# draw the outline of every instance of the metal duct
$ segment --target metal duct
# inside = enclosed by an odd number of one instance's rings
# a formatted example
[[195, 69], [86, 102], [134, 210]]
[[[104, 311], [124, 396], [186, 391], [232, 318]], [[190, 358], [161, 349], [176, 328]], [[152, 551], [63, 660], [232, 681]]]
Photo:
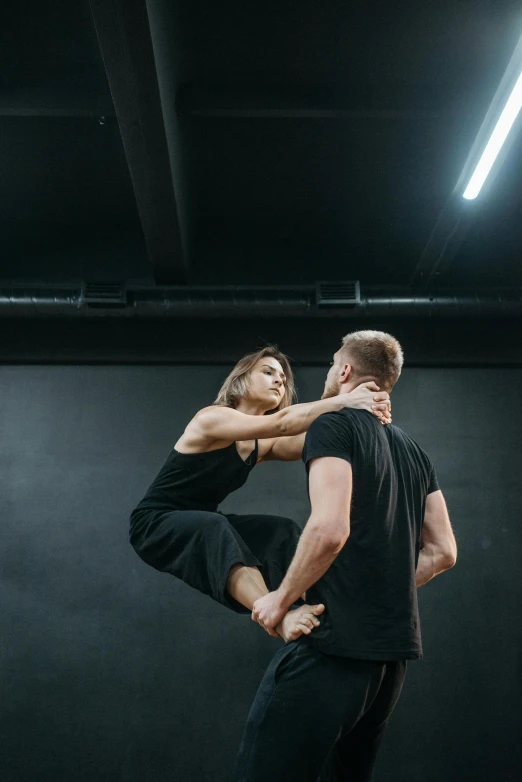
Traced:
[[368, 287], [361, 290], [359, 303], [351, 306], [318, 306], [316, 286], [198, 287], [120, 287], [120, 292], [113, 290], [114, 296], [105, 301], [88, 296], [89, 287], [84, 284], [76, 286], [44, 286], [34, 287], [15, 285], [0, 288], [0, 317], [49, 318], [217, 318], [333, 317], [337, 318], [392, 317], [474, 317], [497, 318], [522, 316], [522, 289], [503, 289], [444, 291], [417, 294], [414, 290]]

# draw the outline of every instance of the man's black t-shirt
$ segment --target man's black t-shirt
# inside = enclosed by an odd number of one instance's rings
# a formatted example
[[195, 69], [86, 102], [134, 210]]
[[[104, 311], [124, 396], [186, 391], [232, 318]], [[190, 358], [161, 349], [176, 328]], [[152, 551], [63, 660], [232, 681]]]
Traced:
[[326, 611], [321, 617], [321, 625], [305, 640], [325, 653], [369, 660], [393, 660], [416, 659], [422, 656], [415, 575], [427, 494], [439, 489], [434, 469], [427, 455], [408, 435], [393, 425], [384, 426], [368, 411], [346, 409], [342, 411], [321, 415], [308, 429], [302, 458], [308, 469], [312, 459], [320, 457], [338, 457], [351, 463], [353, 483], [349, 538], [334, 562], [321, 579], [307, 591], [307, 604], [325, 603]]

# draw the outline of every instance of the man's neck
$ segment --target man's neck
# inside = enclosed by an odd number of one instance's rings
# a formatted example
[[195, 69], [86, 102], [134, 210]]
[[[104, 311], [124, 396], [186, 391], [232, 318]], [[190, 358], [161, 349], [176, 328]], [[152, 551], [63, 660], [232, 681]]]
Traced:
[[363, 377], [352, 380], [340, 385], [339, 394], [349, 393], [363, 383], [372, 381], [379, 385], [379, 384], [375, 378], [371, 376], [363, 376]]

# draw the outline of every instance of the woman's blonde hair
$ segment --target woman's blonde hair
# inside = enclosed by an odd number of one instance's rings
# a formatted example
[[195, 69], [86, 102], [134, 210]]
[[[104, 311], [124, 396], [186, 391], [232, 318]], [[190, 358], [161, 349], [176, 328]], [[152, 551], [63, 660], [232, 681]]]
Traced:
[[250, 373], [259, 360], [265, 357], [275, 358], [281, 365], [286, 376], [285, 391], [283, 398], [277, 407], [266, 413], [274, 413], [291, 405], [295, 395], [295, 384], [293, 374], [288, 357], [279, 351], [276, 345], [268, 345], [256, 352], [248, 354], [239, 360], [224, 382], [213, 404], [235, 408], [242, 398], [249, 392], [249, 377]]

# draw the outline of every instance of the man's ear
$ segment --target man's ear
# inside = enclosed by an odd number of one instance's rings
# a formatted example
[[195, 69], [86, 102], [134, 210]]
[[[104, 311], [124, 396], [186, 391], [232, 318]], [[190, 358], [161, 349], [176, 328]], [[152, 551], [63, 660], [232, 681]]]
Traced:
[[341, 384], [348, 382], [350, 378], [353, 373], [353, 367], [349, 364], [344, 364], [341, 370], [339, 379]]

